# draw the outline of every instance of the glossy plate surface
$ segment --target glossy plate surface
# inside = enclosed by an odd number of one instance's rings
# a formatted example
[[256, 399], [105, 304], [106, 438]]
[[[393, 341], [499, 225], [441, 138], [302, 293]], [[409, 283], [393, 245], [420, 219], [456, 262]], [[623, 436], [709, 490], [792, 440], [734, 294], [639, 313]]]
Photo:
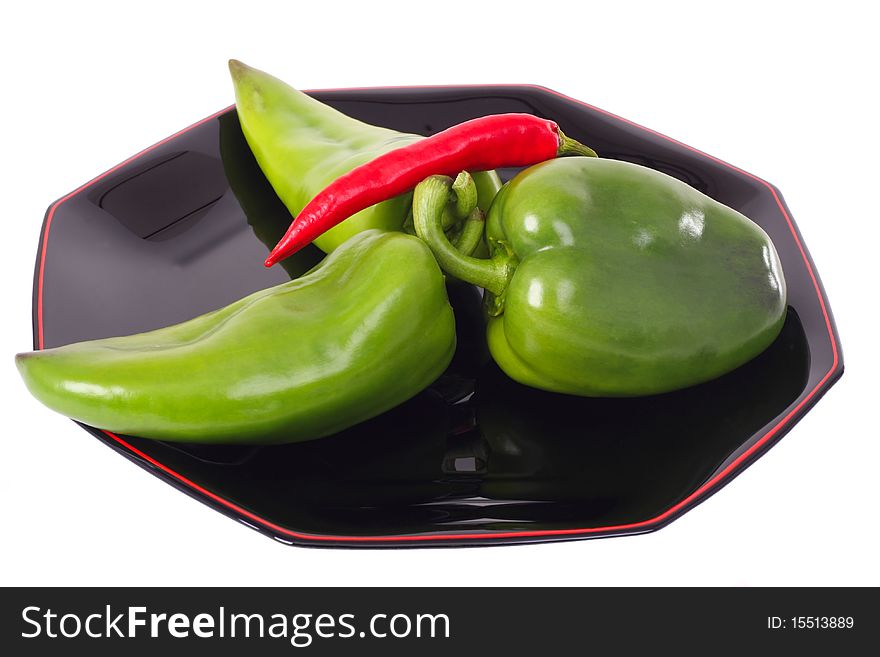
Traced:
[[[520, 86], [340, 90], [316, 92], [312, 95], [361, 120], [405, 131], [429, 134], [467, 119], [491, 113], [527, 112], [556, 120], [567, 134], [593, 146], [602, 156], [635, 162], [670, 174], [749, 216], [771, 235], [781, 258], [789, 290], [788, 318], [779, 339], [761, 356], [721, 379], [676, 393], [636, 399], [583, 399], [541, 392], [513, 383], [487, 359], [477, 290], [468, 286], [449, 286], [461, 342], [452, 366], [435, 385], [399, 408], [333, 437], [308, 443], [267, 447], [189, 447], [83, 428], [135, 463], [217, 510], [285, 543], [352, 546], [457, 545], [571, 539], [647, 532], [663, 526], [719, 489], [786, 433], [842, 374], [843, 364], [830, 309], [812, 261], [779, 192], [767, 182], [645, 128], [543, 88]], [[189, 319], [304, 272], [321, 258], [313, 247], [267, 271], [261, 263], [291, 220], [259, 170], [244, 140], [234, 110], [226, 109], [149, 148], [54, 203], [47, 211], [36, 264], [34, 295], [34, 348], [144, 331]]]

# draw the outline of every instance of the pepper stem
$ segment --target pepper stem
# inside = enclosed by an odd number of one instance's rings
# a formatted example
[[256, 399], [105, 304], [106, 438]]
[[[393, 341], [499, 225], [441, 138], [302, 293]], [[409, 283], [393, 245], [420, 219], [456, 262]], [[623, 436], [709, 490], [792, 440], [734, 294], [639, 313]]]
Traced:
[[[476, 185], [471, 175], [464, 170], [456, 178], [451, 187], [453, 193], [443, 211], [441, 223], [444, 231], [458, 250], [467, 255], [471, 255], [477, 247], [482, 236], [484, 216], [481, 211], [477, 208], [478, 196]], [[410, 204], [402, 229], [406, 233], [415, 235], [412, 204]]]
[[478, 246], [482, 238], [485, 224], [483, 213], [479, 208], [475, 207], [465, 221], [464, 225], [457, 237], [454, 239], [453, 243], [457, 251], [466, 256], [471, 256]]
[[467, 171], [462, 171], [457, 176], [452, 184], [451, 188], [454, 195], [455, 207], [455, 213], [459, 219], [464, 219], [468, 217], [477, 206], [478, 196], [476, 185], [471, 175]]
[[[480, 286], [497, 297], [502, 297], [514, 269], [513, 258], [508, 254], [500, 251], [490, 259], [478, 259], [462, 253], [451, 243], [442, 228], [442, 215], [450, 199], [452, 180], [445, 176], [429, 176], [415, 188], [413, 203], [413, 216], [416, 233], [429, 246], [441, 268], [449, 274], [461, 280]], [[466, 224], [464, 231], [469, 230]]]
[[585, 145], [567, 136], [560, 130], [558, 132], [559, 140], [559, 144], [557, 152], [557, 156], [562, 156], [575, 155], [591, 157], [598, 157], [597, 153], [592, 149]]

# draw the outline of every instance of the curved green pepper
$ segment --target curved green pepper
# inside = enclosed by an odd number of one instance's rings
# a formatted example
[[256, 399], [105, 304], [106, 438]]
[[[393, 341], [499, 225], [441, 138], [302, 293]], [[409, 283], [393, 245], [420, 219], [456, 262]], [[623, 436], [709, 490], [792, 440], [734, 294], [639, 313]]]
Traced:
[[[242, 209], [246, 219], [255, 236], [270, 250], [279, 242], [290, 222], [290, 214], [277, 196], [260, 169], [242, 133], [238, 117], [235, 111], [219, 116], [219, 148], [224, 171], [231, 190]], [[316, 247], [310, 245], [278, 263], [291, 278], [297, 278], [311, 269], [321, 261], [325, 254]]]
[[293, 442], [326, 436], [377, 415], [405, 401], [433, 382], [447, 368], [455, 348], [455, 320], [445, 292], [444, 279], [427, 246], [410, 235], [370, 230], [347, 242], [304, 277], [253, 294], [224, 308], [177, 325], [135, 335], [84, 342], [16, 356], [17, 365], [31, 393], [49, 407], [85, 424], [126, 434], [175, 441], [227, 443], [272, 443]]
[[[403, 133], [367, 124], [345, 115], [261, 71], [231, 59], [229, 66], [235, 89], [237, 111], [244, 134], [264, 174], [292, 215], [296, 216], [314, 196], [342, 175], [382, 154], [423, 138], [419, 135]], [[405, 194], [375, 205], [355, 214], [314, 241], [316, 245], [328, 254], [354, 234], [367, 229], [401, 230], [410, 211], [412, 194]], [[477, 172], [472, 175], [478, 191], [480, 208], [486, 210], [501, 186], [500, 180], [495, 172]]]
[[416, 230], [431, 246], [443, 270], [487, 289], [490, 319], [487, 331], [490, 350], [498, 365], [516, 381], [545, 390], [585, 396], [629, 396], [653, 394], [687, 387], [716, 377], [743, 364], [765, 349], [777, 337], [785, 318], [786, 288], [778, 257], [769, 237], [748, 218], [669, 176], [647, 168], [620, 161], [579, 157], [544, 162], [520, 173], [499, 191], [487, 218], [486, 235], [493, 254], [490, 260], [469, 259], [451, 249], [439, 226], [439, 209], [448, 195], [449, 181], [431, 177], [416, 188], [414, 206]]

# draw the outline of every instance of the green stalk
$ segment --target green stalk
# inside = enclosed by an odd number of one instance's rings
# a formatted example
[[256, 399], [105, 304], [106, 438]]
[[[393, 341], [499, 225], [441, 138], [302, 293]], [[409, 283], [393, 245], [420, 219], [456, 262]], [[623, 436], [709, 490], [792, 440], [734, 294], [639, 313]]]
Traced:
[[460, 232], [453, 241], [456, 250], [463, 255], [470, 257], [479, 245], [483, 235], [485, 224], [484, 216], [482, 212], [478, 207], [475, 207], [466, 220], [463, 227]]
[[558, 156], [568, 156], [573, 155], [577, 156], [598, 157], [597, 153], [592, 149], [585, 145], [567, 136], [560, 130], [558, 133], [560, 141], [557, 153]]
[[460, 219], [468, 218], [477, 206], [477, 190], [476, 185], [471, 175], [467, 171], [462, 171], [457, 176], [453, 182], [451, 187], [454, 197], [455, 214]]
[[[471, 255], [477, 247], [482, 236], [484, 216], [477, 206], [478, 194], [475, 182], [468, 172], [464, 171], [459, 174], [451, 185], [452, 193], [447, 204], [443, 210], [441, 226], [456, 248], [466, 255]], [[406, 233], [415, 235], [412, 204], [411, 205], [402, 229]]]
[[413, 217], [416, 234], [427, 243], [441, 268], [450, 275], [483, 288], [497, 297], [502, 297], [515, 268], [515, 257], [501, 249], [489, 259], [479, 259], [461, 253], [449, 240], [443, 229], [442, 220], [444, 210], [450, 199], [451, 179], [444, 176], [431, 176], [420, 183], [415, 189], [413, 203]]

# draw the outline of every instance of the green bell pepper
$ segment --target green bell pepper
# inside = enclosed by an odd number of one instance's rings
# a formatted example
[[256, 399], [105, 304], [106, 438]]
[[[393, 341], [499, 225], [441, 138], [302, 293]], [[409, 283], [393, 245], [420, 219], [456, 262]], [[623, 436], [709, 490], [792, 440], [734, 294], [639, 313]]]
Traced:
[[[423, 138], [419, 135], [403, 133], [367, 124], [345, 115], [261, 71], [231, 59], [229, 66], [234, 83], [237, 111], [244, 134], [264, 174], [292, 215], [296, 216], [314, 196], [342, 175], [382, 154]], [[354, 234], [367, 229], [402, 230], [410, 210], [412, 197], [411, 192], [377, 204], [355, 214], [314, 241], [317, 246], [328, 254]], [[479, 208], [486, 210], [502, 184], [495, 172], [474, 172], [473, 177], [477, 188]]]
[[280, 443], [313, 439], [332, 434], [379, 414], [407, 400], [433, 382], [449, 364], [455, 349], [455, 320], [447, 298], [443, 276], [427, 247], [416, 236], [372, 230], [358, 234], [303, 277], [253, 294], [226, 307], [180, 324], [140, 334], [78, 343], [17, 356], [16, 363], [31, 393], [47, 406], [74, 419], [102, 429], [162, 440], [221, 443]]
[[487, 217], [486, 233], [493, 257], [483, 260], [458, 254], [442, 233], [441, 210], [449, 195], [449, 179], [429, 177], [415, 190], [414, 211], [416, 231], [428, 242], [444, 271], [487, 289], [488, 341], [492, 357], [511, 378], [535, 388], [583, 396], [630, 396], [654, 394], [690, 386], [714, 378], [745, 363], [766, 348], [778, 335], [786, 313], [786, 287], [778, 256], [768, 236], [748, 218], [667, 175], [628, 162], [576, 157], [544, 162], [520, 173], [500, 190]]

